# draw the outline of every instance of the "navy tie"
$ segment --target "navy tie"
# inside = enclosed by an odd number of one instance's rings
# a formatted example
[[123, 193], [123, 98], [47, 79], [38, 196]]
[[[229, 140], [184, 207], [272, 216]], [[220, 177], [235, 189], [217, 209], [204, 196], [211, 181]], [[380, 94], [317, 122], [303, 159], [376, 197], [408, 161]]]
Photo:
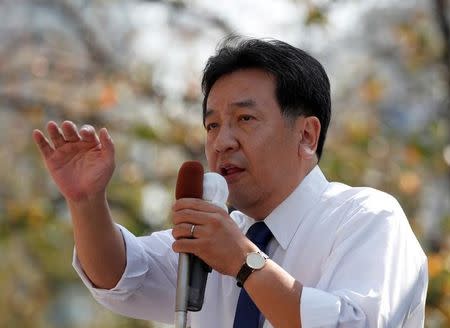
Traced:
[[[242, 288], [239, 297], [235, 315], [233, 328], [258, 328], [261, 313], [245, 290], [246, 289]], [[265, 252], [268, 243], [273, 236], [270, 230], [264, 222], [257, 222], [250, 227], [246, 235], [262, 252]]]

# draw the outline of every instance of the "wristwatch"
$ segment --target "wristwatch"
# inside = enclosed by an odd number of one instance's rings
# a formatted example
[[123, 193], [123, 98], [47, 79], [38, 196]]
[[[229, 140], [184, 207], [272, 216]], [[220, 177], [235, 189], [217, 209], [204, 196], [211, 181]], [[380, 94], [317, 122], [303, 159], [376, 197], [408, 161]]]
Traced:
[[236, 277], [237, 281], [237, 286], [242, 288], [249, 275], [255, 271], [262, 269], [265, 265], [268, 258], [266, 254], [261, 251], [252, 252], [247, 254], [245, 261], [241, 268]]

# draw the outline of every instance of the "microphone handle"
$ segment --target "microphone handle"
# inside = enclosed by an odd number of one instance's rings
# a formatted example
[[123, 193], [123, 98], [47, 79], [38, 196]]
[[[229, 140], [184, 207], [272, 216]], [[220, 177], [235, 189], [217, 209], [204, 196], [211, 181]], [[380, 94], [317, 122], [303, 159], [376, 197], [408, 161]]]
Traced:
[[204, 297], [208, 273], [212, 271], [211, 267], [198, 257], [190, 254], [190, 277], [189, 282], [188, 295], [187, 310], [195, 312], [201, 310], [204, 301]]
[[179, 253], [176, 294], [175, 315], [175, 328], [187, 328], [187, 307], [189, 295], [189, 282], [190, 278], [191, 256], [190, 254], [183, 253]]

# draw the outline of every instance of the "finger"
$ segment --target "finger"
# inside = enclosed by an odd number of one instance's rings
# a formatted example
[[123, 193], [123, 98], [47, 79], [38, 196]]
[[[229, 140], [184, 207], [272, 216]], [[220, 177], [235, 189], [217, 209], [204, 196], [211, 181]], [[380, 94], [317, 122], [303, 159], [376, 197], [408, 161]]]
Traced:
[[44, 158], [48, 158], [54, 151], [48, 140], [40, 130], [35, 129], [33, 132], [33, 138], [41, 154]]
[[81, 140], [81, 136], [78, 133], [76, 126], [73, 122], [69, 121], [64, 121], [61, 126], [61, 127], [65, 140], [69, 142], [76, 142]]
[[173, 244], [172, 243], [172, 248], [175, 252], [180, 253], [190, 253], [196, 255], [202, 243], [197, 239], [193, 239], [184, 238], [176, 240], [175, 240]]
[[202, 237], [203, 229], [201, 225], [197, 225], [189, 223], [182, 223], [175, 225], [172, 229], [172, 234], [175, 239], [186, 238], [200, 238]]
[[180, 224], [181, 223], [185, 223], [199, 225], [203, 225], [208, 224], [215, 223], [216, 220], [223, 220], [223, 215], [217, 213], [213, 213], [205, 212], [189, 209], [185, 209], [173, 212], [172, 221], [174, 225]]
[[109, 153], [114, 154], [114, 145], [113, 141], [106, 128], [102, 128], [99, 132], [99, 138], [102, 145], [102, 148]]
[[47, 125], [47, 130], [49, 134], [51, 140], [55, 148], [57, 148], [65, 144], [66, 142], [62, 133], [62, 132], [56, 123], [52, 121], [50, 121]]
[[97, 135], [94, 127], [90, 125], [83, 125], [80, 130], [79, 132], [81, 136], [83, 141], [97, 144], [101, 144]]
[[177, 211], [185, 209], [193, 209], [205, 212], [215, 213], [220, 212], [229, 214], [225, 211], [225, 210], [218, 206], [202, 199], [194, 198], [183, 198], [176, 200], [172, 208], [175, 211]]

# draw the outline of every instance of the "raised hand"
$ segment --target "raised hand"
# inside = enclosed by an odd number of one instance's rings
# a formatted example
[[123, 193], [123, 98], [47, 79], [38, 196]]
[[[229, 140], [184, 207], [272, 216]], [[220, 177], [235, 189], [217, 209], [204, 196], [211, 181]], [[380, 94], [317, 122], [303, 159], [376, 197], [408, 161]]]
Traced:
[[115, 168], [114, 151], [114, 146], [110, 136], [105, 128], [100, 129], [98, 136], [95, 130], [91, 125], [84, 125], [78, 130], [75, 124], [70, 121], [64, 121], [59, 128], [55, 122], [51, 121], [47, 125], [47, 129], [52, 145], [40, 130], [33, 130], [33, 138], [39, 149], [47, 168], [60, 191], [67, 200], [75, 202], [86, 200], [104, 193]]

